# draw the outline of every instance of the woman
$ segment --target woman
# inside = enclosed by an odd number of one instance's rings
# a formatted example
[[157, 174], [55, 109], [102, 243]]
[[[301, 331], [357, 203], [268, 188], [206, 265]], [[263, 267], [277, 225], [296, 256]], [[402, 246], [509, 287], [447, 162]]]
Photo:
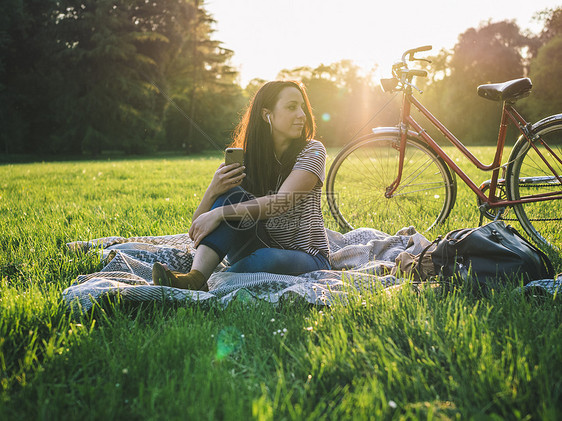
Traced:
[[266, 272], [295, 275], [315, 270], [330, 269], [328, 244], [321, 211], [321, 191], [325, 174], [326, 150], [320, 142], [313, 140], [315, 125], [306, 91], [301, 83], [290, 81], [275, 81], [267, 83], [257, 92], [236, 131], [233, 146], [243, 148], [245, 152], [244, 167], [238, 164], [220, 165], [194, 214], [189, 234], [196, 248], [192, 269], [188, 274], [173, 273], [157, 262], [153, 267], [153, 280], [155, 284], [195, 290], [208, 290], [207, 279], [226, 255], [231, 265], [228, 272]]

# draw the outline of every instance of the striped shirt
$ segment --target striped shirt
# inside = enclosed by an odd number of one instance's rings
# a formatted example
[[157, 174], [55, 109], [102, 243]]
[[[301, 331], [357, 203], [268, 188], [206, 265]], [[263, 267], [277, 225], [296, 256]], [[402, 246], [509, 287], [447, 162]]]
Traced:
[[[272, 241], [272, 246], [285, 249], [300, 250], [315, 256], [319, 253], [329, 260], [329, 249], [321, 207], [321, 196], [322, 188], [325, 177], [326, 149], [320, 141], [310, 140], [296, 158], [293, 170], [304, 170], [314, 173], [318, 178], [318, 182], [310, 192], [292, 193], [297, 195], [295, 205], [278, 216], [270, 218], [266, 221], [266, 228]], [[284, 206], [288, 207], [289, 201], [282, 198], [272, 205], [275, 206]]]

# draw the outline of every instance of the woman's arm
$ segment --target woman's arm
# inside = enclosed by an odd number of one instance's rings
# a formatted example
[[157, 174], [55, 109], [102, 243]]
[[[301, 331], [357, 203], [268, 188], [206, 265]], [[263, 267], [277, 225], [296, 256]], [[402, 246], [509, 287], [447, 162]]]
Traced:
[[200, 203], [192, 216], [192, 221], [194, 221], [202, 214], [209, 211], [218, 197], [229, 190], [234, 187], [239, 186], [246, 174], [242, 171], [246, 168], [236, 163], [228, 165], [221, 163], [214, 175], [211, 182], [206, 190]]
[[202, 239], [218, 227], [221, 221], [226, 220], [239, 220], [250, 215], [254, 220], [274, 217], [282, 214], [294, 207], [296, 203], [311, 191], [316, 185], [320, 181], [317, 175], [307, 170], [293, 170], [286, 179], [276, 194], [268, 195], [251, 200], [221, 207], [199, 214], [198, 218], [194, 219], [189, 232], [190, 237], [194, 240], [196, 248]]

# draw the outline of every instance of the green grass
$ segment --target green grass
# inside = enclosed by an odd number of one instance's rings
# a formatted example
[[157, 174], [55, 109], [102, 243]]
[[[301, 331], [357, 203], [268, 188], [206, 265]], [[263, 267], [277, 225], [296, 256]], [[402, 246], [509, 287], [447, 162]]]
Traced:
[[[80, 274], [95, 272], [104, 266], [96, 254], [73, 255], [66, 250], [66, 242], [114, 235], [129, 236], [176, 234], [188, 231], [191, 216], [220, 158], [216, 154], [208, 157], [22, 164], [0, 166], [0, 419], [377, 419], [555, 419], [562, 409], [562, 311], [559, 299], [532, 297], [527, 300], [512, 296], [510, 289], [501, 290], [482, 300], [461, 291], [445, 294], [436, 289], [400, 288], [377, 293], [368, 290], [352, 295], [349, 305], [336, 304], [330, 308], [313, 307], [297, 302], [280, 305], [234, 303], [224, 310], [212, 305], [129, 304], [118, 301], [101, 303], [86, 315], [69, 315], [60, 294]], [[447, 225], [429, 233], [428, 237], [478, 223], [474, 195], [459, 188], [459, 198]], [[557, 269], [561, 271], [560, 257], [554, 256]], [[480, 149], [483, 156], [490, 153], [489, 147]]]

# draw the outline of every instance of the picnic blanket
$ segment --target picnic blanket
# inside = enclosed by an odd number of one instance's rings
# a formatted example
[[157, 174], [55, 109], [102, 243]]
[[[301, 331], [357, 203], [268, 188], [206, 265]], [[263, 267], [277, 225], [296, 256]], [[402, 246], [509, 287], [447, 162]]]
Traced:
[[[395, 263], [395, 258], [404, 250], [416, 255], [430, 242], [413, 227], [406, 227], [392, 235], [371, 228], [359, 228], [344, 234], [326, 229], [330, 247], [332, 270], [321, 270], [295, 276], [266, 273], [239, 273], [225, 272], [228, 262], [223, 261], [208, 280], [209, 292], [184, 290], [171, 287], [157, 286], [152, 283], [152, 267], [155, 262], [165, 263], [170, 270], [185, 272], [190, 270], [195, 250], [192, 241], [187, 234], [135, 237], [108, 237], [68, 243], [68, 247], [75, 252], [95, 251], [102, 257], [105, 265], [99, 272], [78, 276], [71, 286], [63, 291], [63, 298], [71, 309], [87, 312], [102, 298], [120, 296], [123, 301], [143, 302], [156, 300], [214, 302], [227, 306], [233, 299], [248, 300], [264, 300], [275, 304], [284, 299], [302, 299], [312, 304], [329, 305], [336, 299], [345, 299], [348, 292], [396, 287], [405, 281], [389, 274]], [[562, 282], [562, 276], [555, 281], [545, 280], [525, 286], [545, 289], [552, 293]]]
[[329, 305], [333, 300], [346, 294], [349, 288], [356, 289], [378, 287], [382, 288], [398, 285], [402, 282], [389, 274], [397, 255], [405, 249], [415, 254], [420, 252], [428, 241], [412, 227], [401, 229], [396, 235], [390, 235], [374, 229], [362, 228], [343, 234], [327, 229], [331, 255], [332, 270], [322, 270], [295, 276], [266, 273], [237, 273], [225, 272], [227, 261], [222, 262], [209, 279], [209, 292], [182, 290], [170, 287], [156, 286], [152, 283], [152, 267], [155, 262], [165, 263], [172, 271], [188, 272], [191, 267], [194, 251], [193, 243], [187, 234], [137, 237], [108, 237], [68, 243], [69, 248], [76, 252], [95, 251], [100, 253], [106, 264], [99, 272], [79, 276], [72, 285], [63, 292], [63, 297], [70, 307], [78, 307], [83, 311], [91, 310], [93, 304], [103, 297], [119, 295], [123, 300], [134, 301], [169, 300], [218, 301], [225, 306], [236, 297], [243, 299], [260, 299], [274, 303], [281, 299], [299, 297], [312, 304]]

